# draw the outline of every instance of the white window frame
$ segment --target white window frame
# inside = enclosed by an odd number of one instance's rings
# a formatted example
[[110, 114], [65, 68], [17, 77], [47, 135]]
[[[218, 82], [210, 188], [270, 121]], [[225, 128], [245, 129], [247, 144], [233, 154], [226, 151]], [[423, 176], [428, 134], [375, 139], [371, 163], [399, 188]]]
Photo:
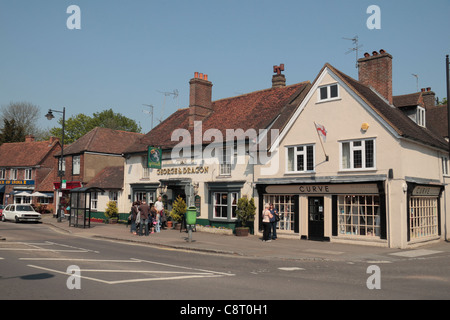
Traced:
[[418, 106], [417, 105], [416, 118], [416, 122], [418, 125], [422, 127], [426, 127], [426, 115], [425, 108]]
[[[340, 141], [340, 171], [351, 171], [372, 170], [376, 170], [376, 138], [369, 138], [367, 139], [360, 139]], [[367, 167], [366, 154], [366, 141], [373, 141], [373, 153], [372, 157], [373, 159], [373, 167]], [[349, 145], [349, 167], [344, 166], [344, 158], [343, 160], [344, 153], [343, 146], [348, 143]], [[361, 151], [361, 168], [355, 168], [355, 161], [354, 156], [356, 151]], [[358, 142], [362, 142], [360, 146], [354, 144]]]
[[6, 180], [6, 169], [0, 169], [0, 180]]
[[231, 156], [229, 153], [231, 150], [231, 154], [232, 152], [234, 157], [234, 149], [231, 149], [230, 151], [226, 148], [222, 148], [224, 149], [220, 149], [220, 154], [218, 155], [219, 159], [219, 169], [220, 167], [219, 174], [221, 176], [231, 176]]
[[32, 180], [32, 170], [31, 168], [28, 168], [24, 169], [24, 180]]
[[59, 171], [62, 171], [65, 175], [66, 164], [65, 157], [59, 157], [58, 160], [58, 165]]
[[[212, 193], [213, 199], [213, 219], [222, 220], [237, 220], [236, 208], [237, 210], [237, 203], [239, 195], [238, 192], [221, 191], [217, 191]], [[216, 198], [218, 195], [220, 200], [225, 194], [227, 198], [226, 203], [216, 203]], [[220, 216], [216, 215], [216, 207], [221, 208], [220, 212], [224, 211], [227, 214], [224, 216]]]
[[[329, 101], [338, 100], [340, 99], [340, 89], [338, 83], [331, 83], [333, 84], [322, 85], [324, 86], [319, 86], [317, 90], [317, 101], [320, 102], [325, 102]], [[333, 87], [336, 86], [337, 90], [337, 96], [333, 97], [331, 97], [331, 87]], [[327, 97], [323, 99], [321, 93], [323, 88], [326, 88]]]
[[442, 171], [443, 175], [447, 176], [449, 175], [448, 166], [448, 157], [444, 156], [441, 157], [442, 163]]
[[92, 192], [91, 195], [91, 200], [90, 198], [91, 204], [91, 209], [97, 211], [98, 205], [98, 193], [96, 192]]
[[[286, 173], [308, 173], [315, 172], [315, 144], [303, 144], [305, 145], [286, 146]], [[308, 147], [312, 147], [313, 170], [308, 170]], [[303, 164], [304, 170], [297, 170], [298, 166], [298, 156], [303, 154]], [[290, 170], [290, 162], [289, 157], [290, 151], [288, 150], [292, 150], [293, 160], [293, 170]], [[298, 149], [303, 148], [303, 151]]]
[[80, 175], [81, 169], [81, 156], [79, 155], [77, 155], [72, 157], [72, 175]]
[[18, 169], [12, 169], [14, 168], [10, 169], [10, 180], [17, 180], [18, 176]]

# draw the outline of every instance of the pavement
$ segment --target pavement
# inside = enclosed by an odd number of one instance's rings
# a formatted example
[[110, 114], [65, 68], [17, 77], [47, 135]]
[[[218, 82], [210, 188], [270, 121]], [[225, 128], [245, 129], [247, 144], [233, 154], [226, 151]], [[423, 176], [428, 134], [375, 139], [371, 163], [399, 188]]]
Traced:
[[85, 228], [69, 227], [68, 220], [59, 221], [51, 215], [43, 215], [42, 222], [61, 232], [66, 232], [75, 236], [126, 242], [164, 248], [200, 252], [214, 254], [223, 254], [242, 257], [255, 257], [291, 260], [363, 262], [374, 263], [387, 263], [402, 259], [408, 259], [437, 254], [450, 255], [450, 242], [442, 241], [426, 245], [413, 249], [402, 249], [343, 243], [294, 239], [279, 235], [279, 239], [264, 243], [260, 234], [243, 237], [211, 233], [202, 231], [192, 232], [192, 237], [190, 242], [187, 232], [173, 229], [166, 229], [148, 236], [139, 236], [131, 234], [129, 226], [122, 224], [108, 224], [91, 222], [91, 228]]

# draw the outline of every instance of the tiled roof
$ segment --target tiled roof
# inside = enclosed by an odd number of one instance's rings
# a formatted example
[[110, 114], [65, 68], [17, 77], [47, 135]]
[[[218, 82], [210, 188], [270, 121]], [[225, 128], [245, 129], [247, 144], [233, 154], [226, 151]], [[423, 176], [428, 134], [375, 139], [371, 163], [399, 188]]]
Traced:
[[[225, 139], [227, 129], [241, 129], [245, 131], [252, 129], [258, 130], [267, 128], [281, 113], [289, 104], [293, 100], [306, 88], [311, 84], [308, 82], [303, 82], [297, 84], [281, 87], [262, 90], [234, 97], [217, 100], [212, 102], [212, 113], [202, 121], [202, 128], [203, 132], [209, 129], [216, 129], [220, 131]], [[189, 129], [189, 108], [185, 108], [177, 111], [133, 145], [131, 145], [124, 153], [144, 152], [148, 146], [158, 146], [163, 148], [170, 148], [178, 144], [180, 141], [171, 141], [172, 132], [177, 129], [185, 129], [193, 133], [193, 129]]]
[[426, 113], [426, 124], [427, 128], [436, 134], [443, 137], [448, 137], [448, 114], [447, 105], [440, 105], [438, 106], [428, 107]]
[[39, 165], [44, 159], [48, 153], [52, 151], [56, 144], [60, 144], [58, 140], [51, 143], [50, 141], [30, 142], [5, 143], [0, 146], [0, 167], [31, 167]]
[[[110, 154], [122, 154], [129, 144], [133, 144], [136, 139], [143, 137], [143, 134], [110, 129], [106, 128], [97, 127], [92, 130], [64, 149], [64, 155], [77, 154], [85, 152], [94, 152]], [[60, 154], [55, 154], [56, 156]]]
[[335, 73], [351, 88], [383, 119], [401, 136], [421, 143], [448, 151], [448, 143], [440, 136], [425, 128], [419, 126], [401, 111], [397, 108], [389, 105], [389, 104], [370, 88], [364, 85], [328, 64], [323, 67], [328, 67]]
[[421, 92], [417, 92], [415, 93], [407, 94], [403, 95], [393, 96], [393, 105], [400, 108], [405, 107], [415, 106], [423, 104], [423, 100], [421, 98]]
[[101, 171], [88, 183], [88, 187], [96, 187], [104, 189], [122, 189], [124, 180], [124, 166], [114, 166], [112, 167], [106, 167]]

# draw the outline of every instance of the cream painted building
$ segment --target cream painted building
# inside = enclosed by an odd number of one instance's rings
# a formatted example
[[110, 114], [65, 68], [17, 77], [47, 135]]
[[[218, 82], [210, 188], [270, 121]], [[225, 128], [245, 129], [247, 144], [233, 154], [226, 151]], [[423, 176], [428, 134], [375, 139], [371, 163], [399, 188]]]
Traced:
[[[196, 73], [194, 78], [190, 80], [190, 108], [180, 109], [127, 149], [124, 153], [125, 160], [124, 179], [124, 197], [129, 199], [129, 207], [133, 201], [142, 200], [152, 203], [161, 195], [167, 212], [171, 211], [173, 202], [179, 195], [185, 200], [188, 206], [193, 205], [197, 206], [198, 222], [204, 225], [223, 226], [234, 229], [237, 223], [236, 208], [238, 199], [245, 196], [250, 198], [255, 196], [254, 173], [256, 164], [252, 160], [253, 155], [249, 151], [249, 145], [253, 139], [258, 137], [260, 129], [265, 129], [270, 126], [289, 102], [303, 96], [310, 84], [307, 82], [286, 86], [283, 75], [274, 75], [272, 88], [221, 100], [212, 101], [212, 84], [206, 76]], [[148, 146], [162, 148], [162, 169], [147, 168]], [[173, 153], [178, 148], [183, 150]]]
[[259, 208], [269, 201], [281, 212], [278, 234], [301, 239], [323, 239], [335, 242], [341, 241], [382, 246], [405, 248], [431, 241], [447, 239], [449, 233], [448, 176], [448, 143], [419, 123], [415, 122], [392, 104], [392, 57], [383, 51], [359, 60], [359, 81], [354, 80], [328, 64], [323, 67], [304, 99], [298, 105], [287, 123], [271, 146], [272, 158], [270, 163], [256, 167], [255, 176]]

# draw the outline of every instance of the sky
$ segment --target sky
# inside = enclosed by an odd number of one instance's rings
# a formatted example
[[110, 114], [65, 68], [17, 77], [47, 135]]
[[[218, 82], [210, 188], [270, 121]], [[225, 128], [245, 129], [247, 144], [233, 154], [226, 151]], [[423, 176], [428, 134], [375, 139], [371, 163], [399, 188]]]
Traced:
[[[44, 116], [49, 109], [58, 110], [66, 109], [66, 119], [81, 113], [88, 115], [109, 109], [135, 120], [142, 128], [143, 133], [150, 131], [152, 125], [151, 108], [143, 105], [154, 105], [153, 127], [177, 110], [189, 106], [189, 81], [196, 72], [207, 74], [213, 85], [213, 101], [254, 91], [270, 88], [274, 65], [284, 64], [287, 85], [314, 79], [326, 62], [357, 80], [356, 57], [352, 38], [358, 36], [359, 58], [366, 52], [384, 50], [393, 56], [393, 94], [398, 95], [416, 92], [418, 88], [430, 87], [441, 100], [446, 96], [445, 56], [450, 53], [450, 0], [417, 1], [413, 0], [318, 0], [314, 1], [292, 0], [105, 0], [0, 0], [0, 106], [6, 106], [13, 102], [29, 102], [41, 108], [42, 120], [38, 125], [43, 129], [60, 125], [54, 120], [49, 122]], [[67, 10], [72, 5], [78, 6], [80, 14]], [[379, 15], [368, 8], [373, 5], [379, 6]], [[369, 28], [371, 24], [378, 22], [378, 28]], [[81, 29], [72, 29], [78, 24]]]

